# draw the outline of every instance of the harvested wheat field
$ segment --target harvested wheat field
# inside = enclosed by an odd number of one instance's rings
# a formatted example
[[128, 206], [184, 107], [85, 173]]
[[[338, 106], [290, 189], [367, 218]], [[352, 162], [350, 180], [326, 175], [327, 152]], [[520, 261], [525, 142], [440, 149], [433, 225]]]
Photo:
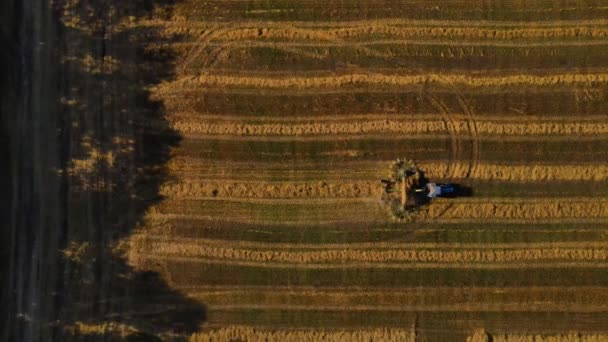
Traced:
[[[18, 10], [29, 17], [45, 16], [51, 29], [29, 32], [33, 41], [61, 42], [51, 54], [34, 48], [32, 67], [14, 76], [39, 75], [25, 95], [45, 99], [43, 103], [6, 103], [17, 112], [31, 112], [32, 122], [15, 119], [6, 126], [20, 128], [10, 137], [13, 189], [23, 189], [8, 199], [33, 202], [32, 207], [6, 213], [13, 233], [28, 225], [34, 243], [14, 233], [7, 266], [12, 276], [6, 283], [16, 296], [7, 296], [6, 340], [127, 340], [131, 338], [203, 341], [608, 341], [608, 3], [602, 0], [518, 1], [361, 0], [345, 1], [180, 0], [137, 3], [65, 0]], [[464, 197], [431, 199], [406, 219], [396, 218], [383, 198], [381, 179], [391, 177], [391, 162], [404, 157], [413, 160], [430, 182], [453, 183], [471, 190]], [[31, 130], [44, 124], [33, 112], [50, 104], [55, 114], [47, 118], [57, 133]], [[53, 276], [39, 274], [41, 265], [56, 271]], [[51, 81], [59, 85], [52, 91], [40, 90]], [[56, 72], [40, 67], [56, 61]], [[44, 165], [34, 161], [48, 150]], [[37, 146], [30, 151], [23, 147], [28, 140]], [[35, 212], [28, 220], [14, 219]]]

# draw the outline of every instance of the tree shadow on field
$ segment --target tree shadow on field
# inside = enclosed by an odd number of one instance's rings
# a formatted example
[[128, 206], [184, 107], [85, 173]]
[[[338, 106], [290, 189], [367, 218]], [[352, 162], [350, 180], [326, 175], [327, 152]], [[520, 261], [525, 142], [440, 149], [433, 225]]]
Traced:
[[[25, 281], [36, 292], [49, 295], [39, 300], [24, 295], [14, 299], [13, 309], [17, 326], [6, 335], [17, 341], [34, 335], [46, 340], [159, 340], [196, 332], [207, 317], [204, 306], [171, 289], [158, 273], [133, 269], [122, 255], [121, 241], [128, 237], [142, 220], [146, 209], [162, 200], [158, 188], [169, 178], [166, 166], [171, 148], [179, 143], [181, 137], [166, 123], [163, 103], [152, 98], [149, 88], [174, 77], [174, 56], [170, 49], [159, 47], [180, 37], [164, 35], [153, 25], [141, 25], [142, 20], [168, 17], [175, 1], [163, 0], [103, 1], [99, 0], [55, 0], [52, 8], [45, 8], [54, 19], [55, 38], [47, 42], [51, 75], [38, 82], [51, 89], [52, 105], [45, 114], [52, 118], [47, 128], [56, 139], [57, 162], [47, 164], [52, 167], [52, 179], [40, 180], [44, 189], [31, 189], [42, 206], [53, 206], [57, 224], [44, 231], [50, 236], [41, 239], [34, 230], [30, 234], [42, 247], [27, 242], [17, 246], [19, 250], [34, 250], [28, 257], [28, 268], [47, 269], [48, 275]], [[15, 280], [9, 286], [14, 289], [24, 283]], [[13, 266], [12, 271], [28, 272]]]
[[161, 200], [158, 193], [160, 185], [168, 179], [166, 167], [171, 147], [179, 143], [180, 137], [166, 123], [163, 102], [152, 100], [148, 88], [174, 76], [173, 67], [174, 55], [167, 48], [151, 48], [150, 44], [166, 43], [179, 38], [163, 36], [156, 27], [137, 25], [140, 20], [168, 17], [173, 1], [92, 1], [57, 3], [56, 11], [60, 12], [64, 25], [64, 63], [69, 78], [64, 80], [62, 99], [68, 120], [64, 124], [64, 132], [69, 132], [69, 158], [62, 169], [68, 188], [68, 228], [64, 253], [66, 262], [65, 275], [66, 288], [62, 289], [64, 310], [59, 313], [60, 321], [65, 322], [56, 332], [67, 337], [91, 336], [149, 340], [152, 336], [191, 333], [197, 330], [205, 318], [205, 309], [199, 304], [182, 296], [170, 288], [157, 273], [133, 270], [116, 252], [118, 241], [128, 235], [142, 218], [146, 209]]

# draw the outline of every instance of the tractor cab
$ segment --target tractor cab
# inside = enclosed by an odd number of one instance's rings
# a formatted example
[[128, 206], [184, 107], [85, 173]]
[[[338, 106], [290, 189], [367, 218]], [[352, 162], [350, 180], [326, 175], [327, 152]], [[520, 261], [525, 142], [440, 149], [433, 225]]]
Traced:
[[457, 185], [453, 184], [433, 183], [426, 183], [426, 189], [423, 190], [426, 192], [427, 197], [431, 198], [440, 197], [454, 197], [458, 195], [458, 190]]

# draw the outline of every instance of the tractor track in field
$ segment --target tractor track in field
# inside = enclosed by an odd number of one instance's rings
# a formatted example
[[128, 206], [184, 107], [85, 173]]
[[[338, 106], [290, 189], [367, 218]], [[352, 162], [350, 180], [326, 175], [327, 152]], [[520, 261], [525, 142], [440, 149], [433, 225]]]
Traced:
[[214, 35], [218, 35], [217, 27], [212, 27], [205, 30], [200, 34], [196, 38], [197, 44], [192, 46], [181, 58], [181, 62], [177, 64], [181, 66], [178, 70], [179, 74], [184, 74], [190, 64], [193, 61], [201, 56], [204, 52]]
[[448, 163], [446, 178], [452, 178], [453, 170], [453, 166], [456, 162], [460, 153], [460, 143], [457, 138], [456, 126], [452, 117], [449, 109], [441, 100], [429, 93], [425, 93], [421, 88], [421, 96], [424, 98], [435, 108], [441, 119], [444, 122], [445, 128], [449, 134], [451, 143], [450, 148], [449, 165]]
[[458, 102], [464, 111], [468, 115], [468, 119], [467, 124], [470, 140], [472, 147], [470, 163], [470, 166], [465, 178], [466, 179], [470, 177], [474, 173], [476, 168], [479, 163], [479, 135], [477, 123], [474, 116], [475, 115], [472, 107], [458, 90], [455, 87], [454, 90], [458, 97]]
[[[455, 175], [456, 160], [460, 160], [461, 148], [461, 140], [457, 139], [456, 125], [453, 116], [452, 112], [444, 103], [427, 93], [427, 98], [436, 108], [442, 119], [445, 123], [451, 138], [450, 159], [446, 175], [442, 178], [453, 179]], [[469, 179], [479, 163], [479, 142], [477, 128], [473, 115], [472, 107], [468, 104], [461, 93], [452, 85], [448, 87], [454, 91], [458, 98], [458, 102], [463, 112], [467, 114], [466, 124], [472, 147], [472, 152], [468, 170], [464, 176], [464, 180]], [[443, 211], [433, 218], [440, 218], [452, 209], [453, 204], [448, 204]]]

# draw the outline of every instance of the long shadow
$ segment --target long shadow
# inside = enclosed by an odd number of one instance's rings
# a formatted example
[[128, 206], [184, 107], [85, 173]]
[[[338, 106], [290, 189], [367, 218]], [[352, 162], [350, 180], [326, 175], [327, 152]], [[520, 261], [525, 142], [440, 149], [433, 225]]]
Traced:
[[[195, 332], [206, 319], [204, 306], [174, 291], [157, 273], [133, 269], [122, 256], [121, 242], [130, 235], [142, 220], [146, 209], [160, 201], [159, 186], [169, 178], [166, 166], [171, 148], [179, 143], [181, 137], [166, 123], [163, 102], [153, 100], [148, 88], [173, 77], [174, 55], [166, 48], [149, 49], [150, 43], [166, 43], [180, 37], [166, 37], [155, 28], [135, 24], [141, 20], [169, 15], [173, 2], [169, 0], [104, 1], [100, 0], [66, 1], [53, 1], [54, 7], [23, 8], [15, 15], [28, 15], [37, 20], [38, 31], [32, 27], [33, 21], [22, 20], [20, 30], [27, 39], [12, 43], [29, 49], [31, 67], [20, 71], [20, 78], [28, 78], [28, 86], [20, 96], [27, 102], [13, 112], [32, 119], [6, 121], [19, 132], [10, 137], [12, 170], [18, 170], [7, 177], [19, 192], [19, 196], [2, 196], [12, 203], [5, 232], [9, 242], [7, 269], [10, 276], [2, 293], [7, 305], [5, 340], [152, 340]], [[19, 64], [24, 59], [16, 54], [12, 63]], [[32, 135], [28, 141], [24, 134], [29, 131]]]
[[0, 282], [1, 290], [0, 297], [0, 334], [0, 340], [9, 341], [13, 336], [9, 329], [14, 322], [13, 317], [15, 316], [13, 296], [11, 284], [12, 280], [9, 274], [11, 270], [11, 244], [13, 232], [9, 227], [11, 219], [12, 196], [13, 198], [11, 163], [12, 158], [10, 130], [11, 122], [8, 115], [15, 110], [17, 95], [17, 60], [15, 56], [17, 52], [17, 48], [13, 42], [18, 27], [12, 15], [16, 10], [16, 3], [12, 1], [5, 1], [0, 3], [0, 21], [4, 24], [0, 25], [0, 44], [5, 48], [0, 54], [0, 155], [4, 163], [0, 165], [0, 225]]

